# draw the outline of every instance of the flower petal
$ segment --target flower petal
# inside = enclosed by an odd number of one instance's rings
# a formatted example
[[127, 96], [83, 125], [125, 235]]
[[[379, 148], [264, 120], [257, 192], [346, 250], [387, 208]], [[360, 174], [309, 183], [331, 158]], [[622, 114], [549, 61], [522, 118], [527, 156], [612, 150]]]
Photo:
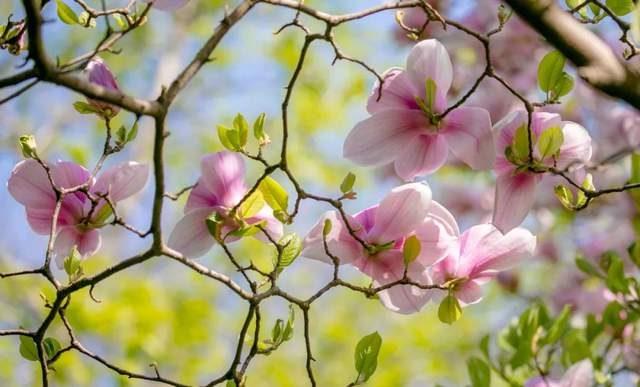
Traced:
[[471, 107], [461, 107], [450, 112], [446, 117], [444, 121], [444, 127], [441, 132], [445, 138], [452, 152], [459, 159], [463, 161], [473, 169], [480, 170], [490, 169], [494, 166], [496, 152], [491, 127], [491, 122], [489, 113], [486, 109]]
[[202, 158], [201, 165], [202, 176], [200, 180], [205, 186], [218, 200], [218, 204], [230, 208], [239, 202], [246, 191], [244, 183], [245, 170], [244, 161], [241, 156], [235, 153], [226, 151], [211, 154]]
[[416, 229], [416, 235], [419, 239], [421, 248], [420, 253], [416, 260], [426, 267], [430, 266], [434, 264], [444, 257], [457, 239], [459, 232], [457, 224], [449, 211], [440, 204], [432, 200], [429, 214], [423, 223]]
[[372, 243], [387, 243], [391, 241], [398, 240], [412, 233], [424, 220], [428, 214], [431, 204], [431, 190], [427, 185], [419, 183], [410, 183], [394, 188], [380, 203], [375, 216], [375, 223], [373, 228], [368, 235], [368, 241]]
[[386, 164], [394, 159], [413, 141], [420, 131], [428, 126], [425, 116], [420, 111], [401, 109], [389, 109], [380, 112], [358, 123], [349, 133], [343, 146], [343, 156], [348, 159], [358, 164], [372, 166]]
[[[430, 292], [415, 286], [409, 285], [395, 285], [378, 293], [381, 302], [388, 309], [395, 312], [403, 314], [409, 314], [419, 312], [422, 308], [430, 299]], [[366, 269], [374, 280], [374, 286], [383, 286], [401, 279], [404, 273], [404, 264], [401, 251], [387, 251], [374, 258], [368, 260], [373, 263]], [[427, 285], [431, 283], [427, 270], [421, 265], [415, 262], [410, 265], [407, 273], [409, 278], [414, 281], [423, 285]]]
[[496, 272], [510, 269], [524, 259], [530, 257], [535, 250], [536, 238], [527, 230], [523, 228], [516, 228], [503, 235], [497, 228], [490, 224], [480, 224], [472, 227], [463, 234], [460, 239], [460, 262], [457, 275], [463, 277], [478, 278]]
[[508, 173], [497, 176], [493, 217], [492, 223], [502, 231], [506, 232], [519, 225], [524, 220], [534, 203], [536, 194], [536, 187], [541, 177], [524, 172], [513, 174]]
[[594, 376], [593, 365], [589, 359], [585, 359], [571, 366], [564, 375], [560, 381], [559, 387], [579, 387], [592, 386], [594, 382]]
[[[251, 225], [264, 221], [267, 223], [263, 226], [265, 231], [269, 234], [271, 238], [277, 241], [283, 236], [283, 224], [279, 221], [273, 216], [273, 211], [269, 206], [264, 206], [261, 210], [252, 217], [246, 220], [247, 223]], [[266, 244], [270, 242], [264, 233], [260, 231], [254, 236], [257, 238], [265, 242]]]
[[428, 39], [420, 42], [413, 47], [407, 59], [406, 68], [409, 77], [418, 91], [422, 98], [425, 94], [425, 85], [427, 80], [430, 79], [434, 81], [437, 87], [436, 92], [436, 110], [439, 111], [443, 109], [446, 102], [446, 96], [451, 86], [453, 73], [451, 61], [448, 53], [446, 49], [438, 40], [432, 39]]
[[28, 207], [53, 210], [56, 201], [54, 192], [51, 185], [44, 168], [33, 159], [29, 159], [20, 162], [15, 166], [8, 181], [8, 189], [13, 198], [24, 206]]
[[[300, 254], [307, 258], [333, 264], [332, 260], [326, 253], [324, 246], [323, 232], [325, 220], [331, 221], [331, 230], [326, 237], [327, 245], [329, 252], [333, 255], [339, 258], [340, 264], [351, 263], [363, 255], [363, 247], [350, 235], [339, 214], [333, 210], [324, 214], [308, 233], [303, 242], [303, 250]], [[356, 229], [361, 228], [355, 219], [350, 219], [350, 225]]]
[[562, 127], [563, 136], [564, 140], [556, 160], [557, 168], [563, 169], [574, 163], [583, 164], [589, 161], [592, 155], [592, 141], [590, 136], [586, 129], [580, 125], [569, 121], [564, 121]]
[[412, 181], [415, 177], [430, 174], [438, 170], [446, 162], [448, 153], [447, 143], [444, 137], [440, 135], [420, 135], [404, 147], [394, 164], [395, 170], [399, 177], [406, 181]]
[[380, 87], [379, 82], [376, 83], [368, 99], [367, 106], [367, 111], [372, 115], [383, 110], [396, 108], [399, 109], [420, 109], [416, 102], [415, 97], [418, 96], [418, 92], [403, 69], [393, 68], [386, 71], [383, 75], [382, 93], [380, 96], [379, 89]]
[[195, 209], [200, 208], [209, 208], [218, 205], [218, 200], [213, 193], [209, 191], [204, 183], [203, 184], [202, 178], [199, 178], [195, 185], [191, 190], [189, 194], [187, 202], [184, 208], [184, 213], [187, 213]]
[[455, 294], [457, 298], [460, 302], [462, 306], [470, 305], [479, 302], [482, 298], [482, 288], [474, 281], [466, 281], [465, 283], [456, 288]]
[[187, 213], [176, 225], [169, 238], [168, 242], [168, 246], [188, 257], [195, 258], [201, 256], [211, 249], [215, 242], [214, 238], [210, 234], [207, 228], [205, 221], [213, 212], [213, 208], [200, 208]]
[[76, 246], [80, 255], [85, 258], [94, 254], [101, 246], [101, 237], [99, 231], [95, 229], [84, 231], [80, 231], [74, 225], [61, 228], [56, 236], [53, 249], [57, 266], [62, 269], [64, 265], [64, 260], [70, 253], [73, 247]]
[[96, 182], [92, 188], [92, 192], [103, 194], [108, 194], [111, 200], [116, 203], [133, 195], [143, 189], [148, 178], [149, 172], [148, 165], [136, 162], [129, 161], [110, 168], [101, 173]]

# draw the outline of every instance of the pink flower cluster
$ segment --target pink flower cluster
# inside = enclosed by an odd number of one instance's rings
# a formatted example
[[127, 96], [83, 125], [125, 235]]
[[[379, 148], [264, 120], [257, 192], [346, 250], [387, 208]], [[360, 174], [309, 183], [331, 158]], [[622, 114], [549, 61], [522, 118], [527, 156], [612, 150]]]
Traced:
[[[428, 186], [420, 183], [409, 183], [393, 189], [379, 204], [368, 208], [347, 219], [349, 226], [359, 238], [371, 247], [366, 248], [350, 232], [343, 219], [335, 212], [327, 212], [305, 238], [302, 256], [329, 263], [333, 263], [324, 247], [326, 241], [328, 252], [337, 257], [340, 264], [350, 264], [371, 278], [376, 286], [382, 286], [401, 280], [406, 268], [408, 278], [415, 283], [425, 285], [449, 283], [451, 292], [464, 304], [476, 303], [482, 297], [480, 287], [502, 270], [506, 270], [533, 254], [536, 242], [535, 237], [527, 230], [518, 228], [504, 234], [491, 224], [482, 224], [470, 228], [461, 235], [456, 221], [449, 211], [431, 198], [431, 191]], [[380, 292], [380, 300], [390, 310], [401, 313], [413, 313], [418, 311], [438, 293], [412, 285], [396, 285]], [[403, 249], [406, 239], [415, 236], [420, 242], [420, 255], [407, 265], [404, 260]], [[327, 236], [322, 233], [326, 219], [333, 225]]]
[[93, 254], [102, 246], [99, 228], [103, 227], [112, 213], [110, 204], [102, 197], [107, 196], [113, 206], [143, 189], [148, 177], [148, 169], [146, 165], [134, 162], [126, 162], [105, 170], [96, 179], [83, 167], [72, 162], [59, 161], [49, 166], [50, 174], [37, 160], [27, 159], [17, 164], [13, 170], [8, 182], [8, 190], [15, 199], [24, 206], [30, 227], [38, 234], [47, 235], [51, 232], [57, 200], [52, 184], [59, 190], [69, 189], [86, 185], [86, 192], [78, 191], [63, 195], [56, 225], [56, 232], [53, 250], [59, 267], [75, 245], [83, 258]]

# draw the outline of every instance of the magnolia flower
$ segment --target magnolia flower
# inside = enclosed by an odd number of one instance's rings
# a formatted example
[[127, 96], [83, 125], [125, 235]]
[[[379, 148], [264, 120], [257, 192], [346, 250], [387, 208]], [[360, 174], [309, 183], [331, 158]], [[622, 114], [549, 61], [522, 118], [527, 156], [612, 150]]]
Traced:
[[[96, 179], [83, 167], [72, 162], [60, 161], [50, 165], [50, 176], [57, 189], [68, 189], [88, 183], [88, 192], [97, 201], [95, 207], [86, 193], [80, 191], [64, 195], [57, 220], [55, 240], [53, 250], [60, 268], [66, 257], [75, 246], [82, 257], [90, 256], [100, 248], [101, 238], [98, 230], [111, 214], [111, 206], [99, 196], [107, 195], [112, 204], [116, 205], [120, 201], [140, 191], [146, 183], [148, 176], [148, 166], [135, 162], [126, 162], [105, 170]], [[30, 159], [19, 162], [14, 168], [8, 181], [8, 190], [15, 200], [25, 206], [28, 222], [33, 231], [42, 235], [50, 235], [56, 203], [56, 195], [45, 169], [35, 160]]]
[[165, 11], [173, 11], [187, 4], [189, 0], [144, 0], [148, 3], [152, 4], [156, 8]]
[[[325, 236], [330, 254], [339, 257], [339, 264], [350, 264], [373, 279], [375, 286], [385, 285], [403, 278], [405, 267], [403, 256], [404, 240], [415, 235], [420, 242], [420, 254], [407, 267], [408, 277], [418, 283], [426, 285], [431, 283], [427, 269], [444, 256], [449, 245], [459, 234], [458, 227], [452, 215], [442, 206], [431, 199], [431, 192], [428, 186], [416, 182], [395, 188], [377, 205], [368, 208], [348, 218], [349, 224], [359, 237], [372, 247], [368, 251], [351, 235], [342, 219], [335, 211], [327, 212], [305, 237], [302, 256], [328, 263], [333, 263], [324, 248], [323, 231], [326, 219], [332, 223], [330, 232]], [[429, 292], [410, 285], [398, 285], [382, 291], [378, 294], [384, 306], [393, 311], [406, 314], [416, 312], [429, 300]]]
[[594, 373], [592, 363], [588, 358], [572, 365], [563, 376], [560, 380], [553, 380], [548, 377], [544, 377], [539, 376], [531, 379], [526, 382], [524, 387], [591, 387], [594, 383]]
[[[274, 239], [278, 239], [282, 236], [283, 230], [282, 224], [274, 218], [272, 210], [264, 204], [259, 208], [254, 208], [251, 214], [246, 214], [246, 217], [232, 216], [231, 211], [241, 200], [247, 192], [244, 180], [245, 171], [244, 160], [236, 153], [225, 151], [207, 155], [201, 159], [201, 176], [190, 194], [184, 210], [185, 215], [176, 225], [168, 241], [169, 246], [187, 256], [196, 257], [203, 255], [213, 246], [215, 241], [206, 224], [207, 219], [216, 214], [223, 226], [221, 234], [228, 243], [239, 238], [229, 234], [245, 226], [262, 224], [265, 229]], [[262, 233], [258, 233], [256, 237], [262, 237]]]
[[490, 224], [480, 224], [472, 227], [463, 233], [444, 259], [434, 266], [432, 270], [432, 280], [436, 283], [443, 284], [448, 283], [452, 285], [451, 293], [464, 305], [478, 303], [482, 297], [481, 285], [485, 284], [501, 272], [510, 269], [533, 254], [537, 240], [527, 229], [517, 228], [504, 235], [496, 227]]
[[346, 138], [343, 149], [344, 157], [362, 165], [380, 165], [393, 162], [397, 175], [406, 180], [434, 172], [444, 164], [450, 149], [456, 157], [475, 169], [489, 169], [493, 165], [495, 154], [489, 114], [485, 109], [473, 107], [460, 107], [453, 110], [443, 118], [439, 116], [446, 108], [446, 97], [452, 82], [452, 67], [448, 53], [442, 44], [435, 39], [422, 41], [413, 47], [407, 59], [406, 69], [391, 69], [386, 72], [380, 101], [378, 95], [379, 84], [375, 88], [368, 100], [367, 109], [371, 116], [357, 124]]
[[[120, 92], [120, 90], [115, 78], [108, 67], [100, 57], [95, 57], [89, 61], [84, 71], [89, 82], [99, 85], [107, 89]], [[101, 112], [105, 117], [109, 118], [117, 115], [120, 110], [120, 107], [103, 102], [91, 99], [88, 99], [89, 104]]]
[[[495, 125], [497, 156], [494, 168], [497, 176], [493, 223], [504, 232], [511, 230], [522, 222], [533, 205], [536, 194], [536, 188], [544, 174], [531, 172], [525, 167], [519, 167], [528, 163], [527, 114], [524, 110], [515, 110]], [[582, 126], [570, 121], [562, 121], [558, 114], [541, 112], [535, 112], [532, 116], [533, 151], [534, 165], [541, 167], [554, 167], [558, 169], [564, 169], [570, 166], [579, 167], [590, 159], [592, 154], [591, 139], [588, 133]], [[543, 141], [539, 141], [542, 136], [548, 137]], [[555, 138], [548, 142], [549, 137]]]

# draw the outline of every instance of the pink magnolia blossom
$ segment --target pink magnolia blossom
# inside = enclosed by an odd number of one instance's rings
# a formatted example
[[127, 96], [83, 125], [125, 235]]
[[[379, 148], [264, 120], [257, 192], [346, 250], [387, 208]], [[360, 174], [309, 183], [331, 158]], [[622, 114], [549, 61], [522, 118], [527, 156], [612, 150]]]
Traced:
[[[97, 178], [93, 178], [88, 170], [74, 162], [59, 161], [50, 166], [50, 175], [55, 186], [60, 189], [68, 189], [88, 183], [88, 192], [97, 200], [97, 204], [93, 210], [90, 198], [83, 191], [64, 195], [56, 225], [57, 231], [53, 250], [59, 267], [75, 245], [82, 257], [86, 257], [95, 253], [101, 245], [101, 239], [98, 229], [103, 226], [105, 221], [111, 213], [109, 205], [104, 199], [97, 199], [101, 196], [108, 195], [113, 205], [143, 189], [148, 177], [148, 166], [135, 162], [126, 162], [105, 170]], [[20, 162], [14, 168], [8, 181], [8, 190], [15, 200], [25, 206], [28, 223], [35, 232], [42, 235], [48, 235], [51, 231], [56, 200], [56, 195], [45, 170], [36, 160], [29, 159]]]
[[[373, 279], [375, 286], [389, 284], [402, 278], [404, 273], [403, 245], [406, 238], [415, 235], [421, 243], [420, 255], [407, 268], [408, 277], [418, 283], [426, 285], [431, 283], [427, 268], [442, 258], [451, 242], [457, 238], [459, 231], [454, 218], [444, 207], [431, 199], [431, 192], [428, 186], [416, 182], [395, 188], [377, 205], [368, 208], [348, 218], [349, 224], [360, 238], [375, 248], [374, 252], [367, 251], [349, 232], [345, 224], [338, 213], [334, 211], [327, 212], [311, 230], [304, 240], [304, 248], [301, 254], [306, 257], [328, 263], [332, 263], [323, 246], [323, 230], [326, 219], [331, 220], [332, 228], [326, 238], [329, 252], [340, 259], [340, 264], [350, 264]], [[379, 292], [383, 305], [393, 311], [406, 314], [417, 312], [429, 299], [429, 292], [410, 285], [398, 285]]]
[[[245, 171], [244, 160], [236, 153], [224, 151], [207, 155], [201, 159], [201, 176], [190, 194], [184, 210], [185, 215], [176, 225], [168, 241], [169, 246], [187, 256], [196, 257], [203, 255], [213, 246], [215, 241], [206, 225], [206, 219], [217, 213], [223, 220], [224, 226], [222, 232], [223, 237], [240, 227], [238, 220], [229, 216], [231, 209], [237, 205], [247, 192], [244, 180]], [[255, 214], [242, 221], [249, 225], [253, 225], [264, 222], [263, 226], [273, 239], [278, 239], [282, 236], [283, 230], [282, 224], [273, 217], [272, 211], [269, 207], [265, 206]], [[233, 241], [239, 239], [229, 236], [224, 241]], [[258, 238], [263, 234], [257, 234]]]
[[572, 365], [562, 377], [560, 380], [555, 380], [548, 377], [548, 376], [544, 378], [540, 376], [531, 379], [526, 382], [524, 387], [591, 387], [594, 383], [594, 372], [592, 363], [588, 358]]
[[177, 9], [182, 7], [187, 4], [189, 0], [144, 0], [148, 3], [152, 4], [156, 8], [160, 10], [167, 11], [173, 11]]
[[[346, 138], [343, 149], [344, 157], [362, 165], [381, 165], [393, 162], [397, 175], [406, 180], [411, 180], [417, 176], [433, 173], [445, 163], [449, 148], [454, 155], [475, 169], [489, 169], [493, 165], [495, 154], [489, 114], [485, 109], [474, 107], [458, 107], [443, 118], [438, 117], [446, 108], [446, 98], [452, 82], [452, 65], [448, 54], [442, 43], [430, 38], [415, 45], [407, 58], [406, 69], [391, 69], [386, 72], [380, 100], [378, 100], [378, 84], [368, 99], [367, 109], [371, 116], [357, 124]], [[434, 92], [428, 94], [427, 89]]]
[[[107, 89], [115, 91], [120, 91], [119, 87], [115, 78], [111, 71], [101, 58], [95, 57], [89, 61], [84, 71], [89, 82], [99, 85]], [[88, 99], [90, 105], [104, 113], [105, 117], [112, 117], [118, 114], [120, 107], [99, 101], [98, 100]]]
[[[522, 222], [533, 205], [536, 195], [536, 188], [543, 176], [542, 174], [529, 171], [524, 168], [520, 169], [505, 157], [505, 153], [508, 147], [512, 145], [516, 131], [519, 127], [526, 126], [528, 121], [527, 114], [524, 110], [515, 110], [495, 125], [497, 156], [495, 166], [495, 170], [497, 177], [493, 219], [493, 223], [504, 232], [508, 231], [517, 226]], [[542, 112], [534, 112], [532, 118], [531, 128], [535, 138], [539, 138], [542, 133], [551, 128], [557, 127], [561, 129], [563, 136], [563, 141], [557, 156], [547, 156], [542, 159], [540, 150], [536, 143], [533, 147], [533, 154], [535, 162], [542, 165], [562, 169], [572, 166], [577, 167], [587, 162], [591, 157], [592, 152], [591, 139], [587, 131], [580, 125], [569, 121], [563, 121], [558, 114]]]
[[485, 284], [501, 272], [510, 269], [533, 254], [537, 239], [528, 230], [521, 228], [512, 229], [509, 233], [504, 234], [491, 224], [480, 224], [472, 227], [463, 233], [456, 244], [449, 250], [447, 256], [432, 268], [432, 279], [435, 283], [444, 284], [451, 281], [453, 285], [452, 291], [454, 296], [464, 305], [472, 304], [480, 301], [482, 297], [481, 285]]

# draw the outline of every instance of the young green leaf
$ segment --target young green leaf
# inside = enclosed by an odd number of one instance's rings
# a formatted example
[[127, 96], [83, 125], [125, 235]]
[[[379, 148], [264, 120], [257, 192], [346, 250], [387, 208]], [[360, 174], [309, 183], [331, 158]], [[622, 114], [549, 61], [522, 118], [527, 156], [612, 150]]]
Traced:
[[419, 240], [414, 234], [405, 240], [403, 247], [403, 257], [405, 266], [408, 266], [412, 262], [419, 256], [421, 249], [421, 245]]
[[565, 334], [569, 327], [569, 320], [571, 316], [571, 309], [569, 305], [565, 305], [561, 313], [548, 330], [546, 337], [544, 339], [544, 344], [554, 344]]
[[552, 88], [550, 95], [550, 100], [555, 101], [559, 98], [566, 95], [573, 89], [574, 85], [574, 78], [565, 72], [563, 72], [562, 75], [558, 81]]
[[428, 112], [434, 112], [434, 106], [436, 102], [436, 98], [437, 86], [434, 80], [429, 78], [425, 83], [425, 105]]
[[36, 344], [32, 338], [28, 336], [22, 336], [22, 334], [19, 338], [20, 342], [19, 351], [20, 355], [25, 359], [31, 361], [37, 361], [39, 360], [37, 347]]
[[612, 259], [607, 272], [607, 276], [606, 281], [607, 286], [611, 291], [626, 294], [629, 292], [628, 282], [625, 275], [623, 263], [619, 256]]
[[635, 6], [633, 0], [607, 0], [606, 5], [615, 15], [619, 16], [623, 16], [633, 11]]
[[541, 159], [556, 155], [559, 151], [564, 141], [564, 136], [561, 127], [552, 127], [547, 129], [541, 133], [537, 145]]
[[467, 368], [471, 383], [472, 387], [490, 387], [491, 383], [491, 371], [489, 366], [486, 362], [481, 359], [477, 357], [472, 357], [467, 360]]
[[377, 367], [377, 362], [378, 356], [382, 342], [382, 339], [378, 332], [373, 333], [363, 337], [358, 343], [356, 347], [354, 356], [355, 358], [355, 368], [358, 373], [353, 385], [358, 385], [367, 381], [374, 373]]
[[19, 143], [20, 149], [22, 153], [25, 158], [33, 158], [37, 157], [37, 146], [35, 138], [33, 135], [21, 135], [19, 138]]
[[42, 344], [43, 344], [44, 349], [46, 358], [49, 359], [53, 358], [57, 353], [57, 352], [61, 350], [61, 345], [55, 338], [49, 337], [44, 339]]
[[128, 143], [132, 141], [137, 137], [138, 131], [138, 123], [137, 120], [129, 131], [126, 137], [126, 142]]
[[560, 202], [566, 209], [570, 210], [574, 210], [573, 201], [573, 193], [566, 186], [562, 185], [557, 185], [554, 189], [554, 193]]
[[325, 219], [323, 227], [323, 236], [328, 236], [332, 229], [332, 223], [330, 219]]
[[559, 51], [551, 51], [543, 57], [538, 67], [538, 83], [541, 90], [548, 94], [556, 85], [562, 77], [565, 60], [564, 56]]
[[345, 177], [342, 182], [340, 186], [340, 189], [343, 194], [346, 194], [352, 191], [356, 178], [356, 177], [353, 173], [349, 172]]
[[254, 136], [261, 146], [270, 142], [269, 136], [265, 133], [264, 129], [264, 125], [266, 118], [266, 113], [261, 113], [254, 122], [253, 127], [253, 132]]
[[[511, 148], [513, 155], [518, 162], [523, 162], [528, 160], [529, 154], [529, 137], [528, 130], [526, 125], [522, 125], [516, 129], [513, 140]], [[535, 137], [532, 132], [532, 141], [534, 145], [536, 142]]]
[[237, 132], [233, 129], [228, 128], [222, 125], [217, 125], [218, 137], [223, 146], [227, 149], [231, 151], [237, 151], [240, 149], [238, 143], [238, 139], [237, 141], [238, 136]]
[[236, 130], [238, 134], [238, 142], [239, 148], [243, 148], [247, 143], [248, 140], [249, 126], [248, 122], [242, 114], [238, 113], [234, 119], [233, 125]]
[[452, 324], [458, 320], [461, 317], [462, 313], [461, 307], [456, 297], [450, 294], [442, 300], [438, 309], [438, 316], [441, 322], [448, 324]]
[[73, 105], [74, 109], [81, 114], [102, 114], [102, 112], [98, 109], [87, 103], [82, 101], [77, 101], [73, 103]]
[[240, 218], [244, 219], [252, 217], [258, 213], [265, 205], [265, 201], [262, 193], [258, 190], [256, 190], [243, 202], [239, 209], [239, 214]]
[[258, 189], [262, 192], [264, 198], [268, 205], [275, 211], [282, 211], [286, 213], [288, 205], [288, 194], [284, 188], [275, 180], [268, 176], [263, 179], [259, 185]]
[[279, 262], [277, 262], [278, 266], [277, 267], [279, 271], [292, 264], [294, 260], [298, 257], [302, 250], [302, 240], [297, 234], [294, 233], [283, 236], [278, 243], [283, 247]]
[[60, 20], [66, 24], [72, 25], [73, 24], [79, 24], [80, 20], [74, 11], [65, 3], [61, 0], [56, 0], [57, 10], [57, 14]]

